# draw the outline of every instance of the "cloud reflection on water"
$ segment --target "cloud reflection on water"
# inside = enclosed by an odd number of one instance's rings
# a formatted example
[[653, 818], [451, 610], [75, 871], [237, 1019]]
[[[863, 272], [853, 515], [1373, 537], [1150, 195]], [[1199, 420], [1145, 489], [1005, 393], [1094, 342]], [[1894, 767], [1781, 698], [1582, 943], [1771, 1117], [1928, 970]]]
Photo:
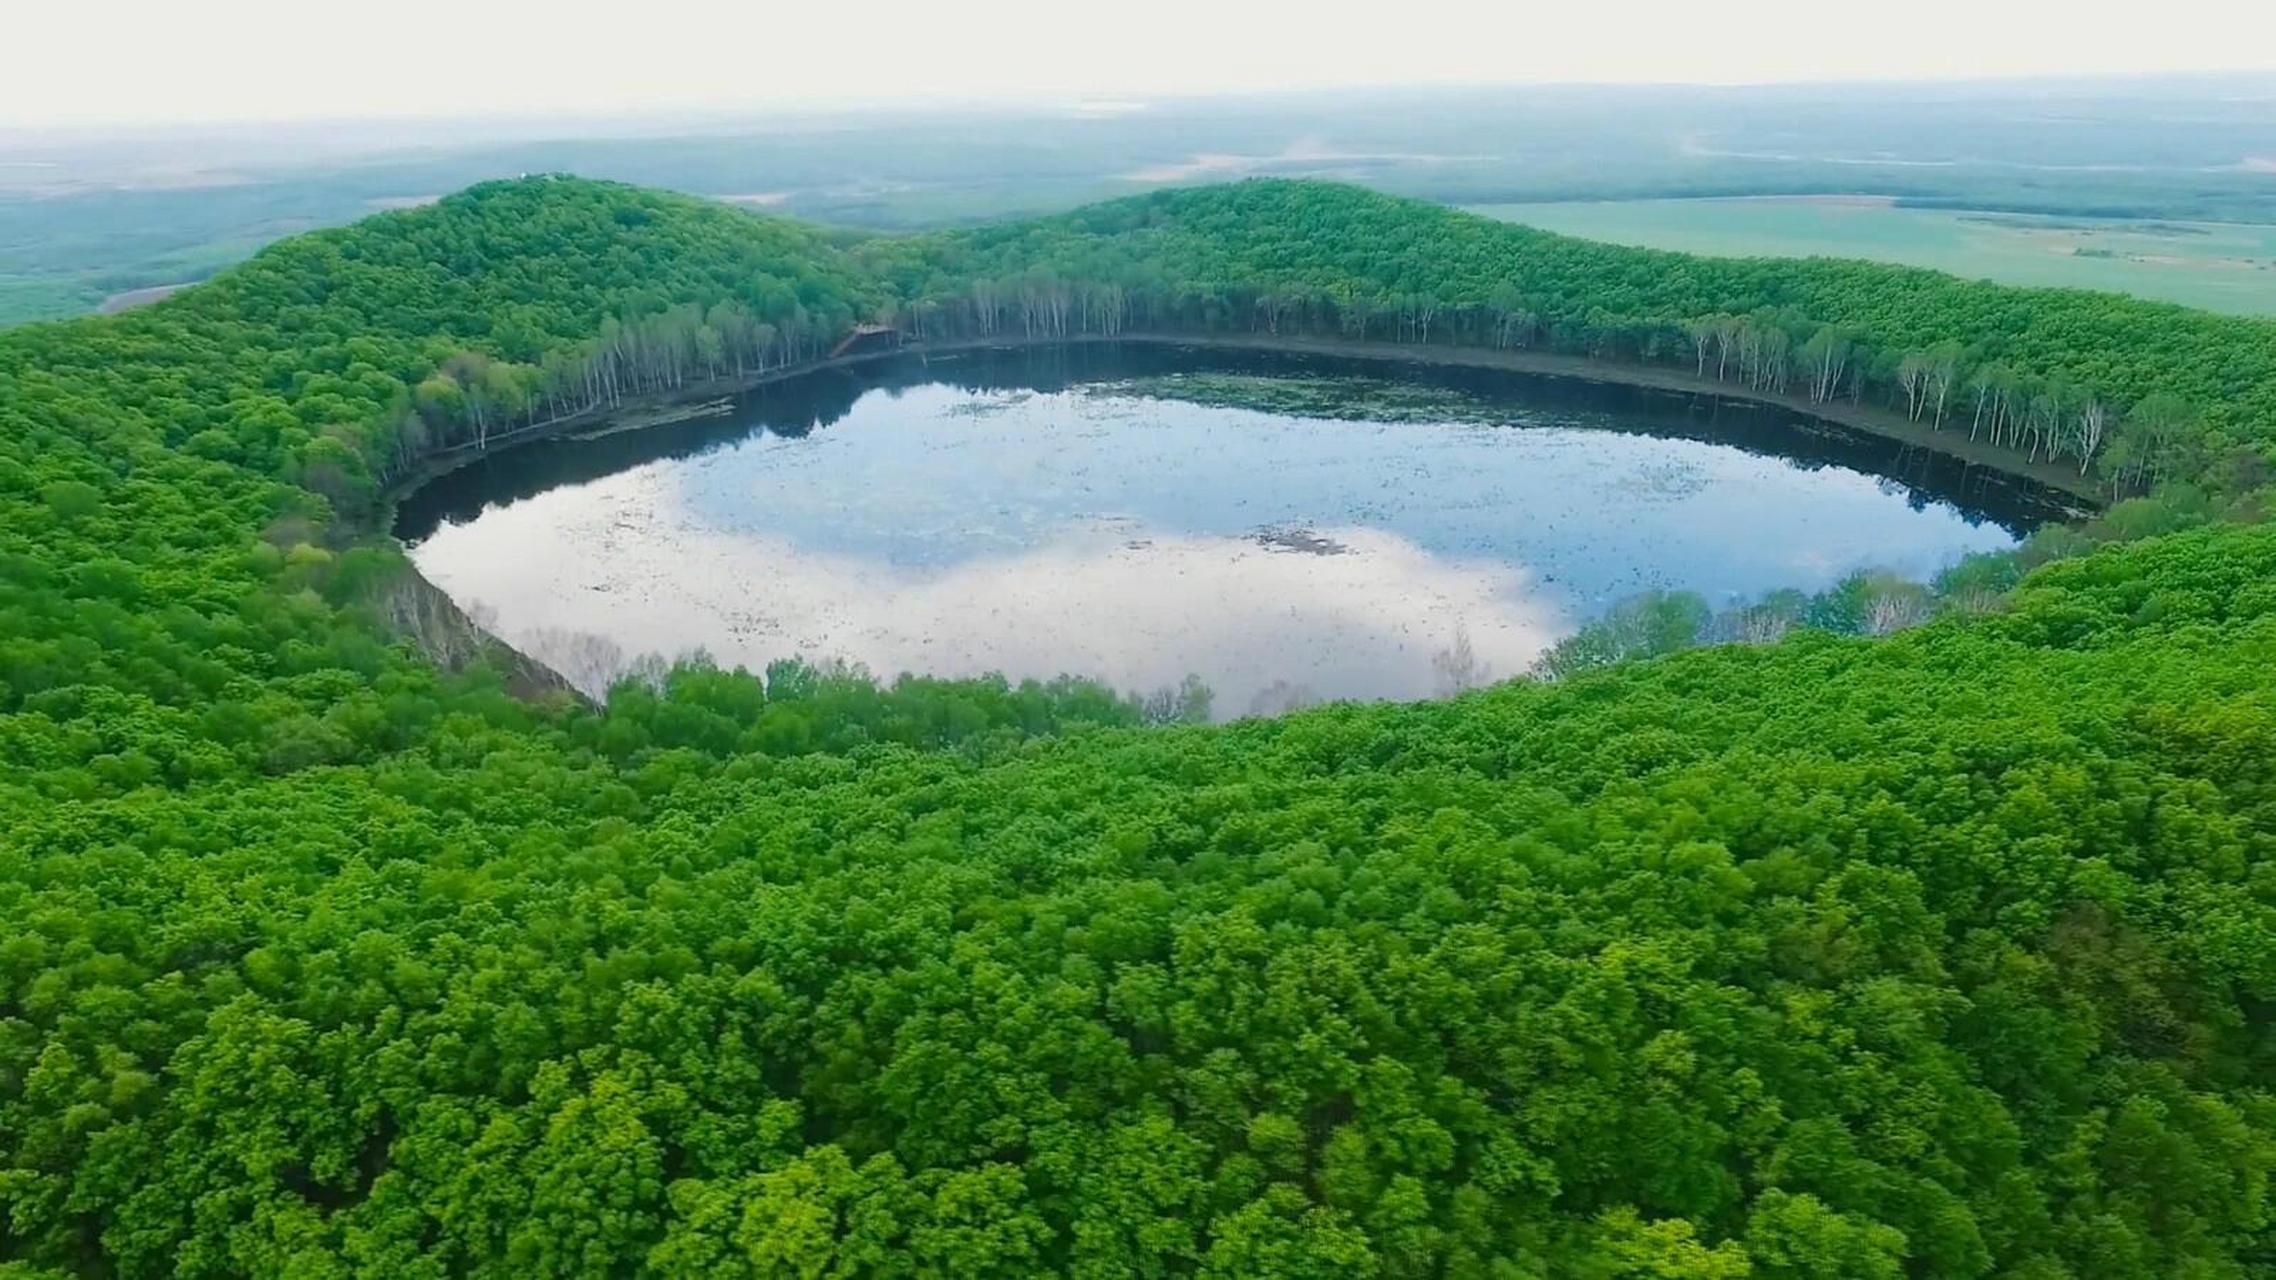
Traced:
[[1510, 424], [1346, 421], [1089, 391], [977, 390], [935, 383], [861, 394], [838, 422], [807, 435], [751, 434], [709, 450], [660, 457], [482, 507], [473, 519], [446, 520], [412, 552], [426, 574], [461, 601], [487, 606], [510, 641], [549, 632], [599, 634], [630, 654], [707, 649], [722, 662], [759, 668], [780, 657], [860, 662], [876, 673], [1085, 675], [1140, 692], [1198, 674], [1216, 690], [1220, 715], [1269, 708], [1292, 685], [1318, 698], [1429, 697], [1443, 682], [1432, 661], [1461, 636], [1490, 673], [1513, 675], [1588, 616], [1638, 589], [1692, 588], [1719, 604], [1785, 585], [1817, 590], [1853, 568], [1886, 567], [1922, 575], [1968, 551], [2012, 544], [2008, 531], [1877, 476], [1648, 430], [1606, 431], [1584, 413], [1512, 402]]
[[[838, 657], [886, 674], [908, 670], [952, 676], [1001, 671], [1015, 679], [1077, 672], [1132, 690], [1155, 689], [1197, 673], [1215, 690], [1220, 714], [1247, 712], [1278, 686], [1323, 698], [1430, 697], [1438, 678], [1432, 662], [1463, 634], [1488, 672], [1519, 673], [1570, 624], [1522, 568], [1502, 562], [1438, 557], [1396, 534], [1356, 527], [1311, 530], [1340, 549], [1330, 555], [1248, 537], [1150, 536], [1110, 520], [1079, 526], [1030, 551], [925, 567], [803, 548], [784, 537], [680, 528], [654, 537], [669, 520], [657, 508], [630, 501], [590, 509], [566, 526], [532, 503], [485, 519], [479, 555], [453, 544], [475, 536], [472, 525], [445, 529], [420, 550], [429, 574], [457, 599], [488, 605], [510, 637], [550, 629], [599, 633], [628, 652], [676, 653], [701, 644], [723, 663], [760, 668], [773, 659], [798, 655]], [[565, 543], [589, 550], [576, 558], [551, 553]]]

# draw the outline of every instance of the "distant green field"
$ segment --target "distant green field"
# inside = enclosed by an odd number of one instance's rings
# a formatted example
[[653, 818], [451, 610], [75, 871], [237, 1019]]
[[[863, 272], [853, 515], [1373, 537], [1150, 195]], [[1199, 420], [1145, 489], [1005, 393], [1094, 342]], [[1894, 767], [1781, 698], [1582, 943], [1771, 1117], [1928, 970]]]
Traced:
[[1835, 198], [1756, 198], [1473, 205], [1471, 209], [1495, 217], [1600, 240], [1728, 256], [1843, 256], [1922, 266], [2007, 283], [2112, 290], [2229, 313], [2276, 314], [2276, 226], [2032, 216], [1897, 207], [1884, 199]]
[[52, 279], [28, 278], [0, 272], [0, 328], [30, 321], [59, 318], [91, 311], [102, 301], [105, 291], [73, 278]]

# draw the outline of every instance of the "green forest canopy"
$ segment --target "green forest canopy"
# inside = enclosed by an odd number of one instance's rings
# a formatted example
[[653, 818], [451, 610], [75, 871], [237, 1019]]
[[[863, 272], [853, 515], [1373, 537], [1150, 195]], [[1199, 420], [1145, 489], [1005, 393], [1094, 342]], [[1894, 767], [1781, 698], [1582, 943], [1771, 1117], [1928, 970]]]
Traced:
[[924, 335], [1257, 329], [1561, 348], [1703, 368], [1727, 337], [1756, 381], [1815, 391], [1838, 348], [1836, 393], [1913, 407], [1923, 361], [2009, 405], [1968, 423], [2030, 451], [2059, 448], [2091, 399], [2119, 425], [2082, 458], [2123, 492], [2187, 486], [2249, 516], [2276, 431], [2276, 327], [2096, 294], [2009, 290], [1861, 263], [1699, 260], [1573, 241], [1331, 185], [1271, 182], [1178, 192], [969, 233], [863, 240], [612, 184], [533, 178], [296, 239], [147, 311], [0, 333], [0, 1274], [2247, 1277], [2276, 1260], [2276, 1018], [2276, 532], [2221, 523], [2040, 567], [1999, 606], [1874, 642], [1815, 630], [1420, 705], [1343, 706], [1218, 728], [1141, 728], [1131, 705], [1084, 682], [864, 681], [789, 664], [762, 677], [689, 665], [592, 708], [558, 694], [514, 697], [500, 656], [439, 663], [389, 629], [412, 589], [371, 524], [380, 488], [432, 452], [530, 422], [808, 360], [856, 320], [886, 318]]
[[[482, 185], [440, 204], [286, 241], [201, 289], [98, 330], [67, 324], [28, 330], [13, 349], [58, 369], [115, 379], [124, 365], [92, 354], [122, 342], [164, 343], [229, 385], [239, 415], [189, 430], [203, 454], [295, 480], [356, 508], [436, 447], [485, 443], [494, 432], [811, 357], [859, 320], [885, 319], [923, 338], [1050, 338], [1130, 332], [1298, 334], [1555, 350], [1613, 360], [1658, 362], [1760, 391], [1871, 404], [2102, 477], [2120, 495], [2180, 479], [2238, 492], [2261, 486], [2276, 434], [2276, 323], [2080, 291], [2006, 288], [1915, 269], [1836, 260], [1710, 259], [1588, 242], [1330, 183], [1262, 181], [1171, 191], [974, 231], [869, 239], [634, 188], [560, 178]], [[298, 395], [235, 348], [242, 340], [294, 365], [312, 384]], [[276, 409], [270, 429], [237, 430], [245, 412]]]

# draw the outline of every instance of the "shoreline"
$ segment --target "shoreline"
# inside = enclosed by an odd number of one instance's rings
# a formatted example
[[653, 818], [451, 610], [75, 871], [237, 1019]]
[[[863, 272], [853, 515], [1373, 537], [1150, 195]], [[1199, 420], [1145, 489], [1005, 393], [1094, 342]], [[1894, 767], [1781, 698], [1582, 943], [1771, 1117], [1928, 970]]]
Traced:
[[2090, 511], [2105, 505], [2096, 486], [2064, 464], [2033, 462], [1949, 428], [1940, 431], [1889, 409], [1843, 402], [1811, 403], [1806, 397], [1752, 390], [1685, 373], [1670, 367], [1533, 351], [1263, 335], [1236, 337], [1214, 336], [1130, 335], [1118, 340], [1209, 348], [1326, 356], [1449, 367], [1472, 367], [1710, 397], [1769, 406], [1945, 455], [1959, 461], [2039, 483], [2087, 503]]
[[[385, 489], [365, 520], [354, 521], [358, 538], [380, 536], [400, 551], [406, 550], [394, 531], [399, 502], [434, 479], [500, 452], [547, 439], [591, 439], [732, 413], [736, 396], [779, 382], [906, 357], [953, 356], [978, 352], [1130, 343], [1220, 351], [1242, 351], [1430, 366], [1478, 368], [1728, 400], [1786, 409], [1805, 418], [1936, 452], [1961, 462], [2033, 481], [2080, 503], [2072, 515], [2084, 518], [2104, 505], [2093, 489], [2063, 467], [2026, 461], [1949, 431], [1936, 432], [1893, 412], [1856, 405], [1810, 403], [1802, 398], [1738, 388], [1667, 368], [1540, 352], [1261, 335], [1129, 334], [1033, 338], [1015, 336], [906, 344], [771, 369], [755, 375], [715, 380], [527, 426], [492, 438], [484, 449], [463, 445], [426, 457]], [[454, 669], [478, 652], [502, 653], [524, 683], [586, 700], [547, 667], [482, 628], [459, 610], [449, 596], [427, 580], [406, 553], [391, 612], [401, 614], [403, 599], [421, 600], [415, 627], [399, 615], [393, 626], [441, 664]]]
[[1840, 402], [1812, 403], [1804, 397], [1749, 389], [1660, 366], [1535, 351], [1255, 334], [1227, 335], [1134, 332], [1113, 335], [1079, 334], [1045, 338], [1013, 336], [917, 342], [780, 367], [740, 378], [724, 378], [684, 387], [667, 396], [650, 395], [605, 408], [582, 411], [496, 436], [483, 449], [464, 444], [427, 457], [383, 490], [368, 530], [392, 534], [397, 503], [432, 480], [489, 456], [539, 440], [595, 438], [730, 413], [734, 396], [796, 378], [908, 356], [923, 358], [987, 351], [1134, 344], [1313, 356], [1429, 366], [1477, 368], [1715, 398], [1768, 406], [1950, 457], [1964, 464], [2032, 481], [2078, 502], [2077, 516], [2089, 516], [2106, 505], [2096, 485], [2067, 465], [2030, 461], [1950, 428], [1940, 431], [1888, 409]]

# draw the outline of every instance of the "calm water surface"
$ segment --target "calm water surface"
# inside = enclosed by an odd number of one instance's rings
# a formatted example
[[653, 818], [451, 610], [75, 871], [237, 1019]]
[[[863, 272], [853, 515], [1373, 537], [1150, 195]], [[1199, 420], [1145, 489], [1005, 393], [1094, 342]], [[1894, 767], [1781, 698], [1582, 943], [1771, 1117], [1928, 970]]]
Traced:
[[1720, 605], [1790, 586], [1812, 591], [1864, 566], [1926, 576], [1970, 551], [2000, 548], [2061, 509], [2046, 493], [1915, 450], [1736, 402], [1517, 375], [1148, 349], [983, 356], [819, 376], [754, 394], [727, 418], [505, 452], [432, 483], [405, 502], [398, 526], [421, 570], [505, 637], [590, 684], [620, 655], [703, 649], [752, 669], [789, 655], [863, 663], [876, 673], [1087, 675], [1140, 691], [1198, 674], [1216, 690], [1219, 714], [1274, 710], [1296, 699], [1431, 696], [1441, 680], [1433, 660], [1463, 640], [1494, 675], [1519, 673], [1549, 644], [1618, 599], [1649, 588], [1694, 589]]

